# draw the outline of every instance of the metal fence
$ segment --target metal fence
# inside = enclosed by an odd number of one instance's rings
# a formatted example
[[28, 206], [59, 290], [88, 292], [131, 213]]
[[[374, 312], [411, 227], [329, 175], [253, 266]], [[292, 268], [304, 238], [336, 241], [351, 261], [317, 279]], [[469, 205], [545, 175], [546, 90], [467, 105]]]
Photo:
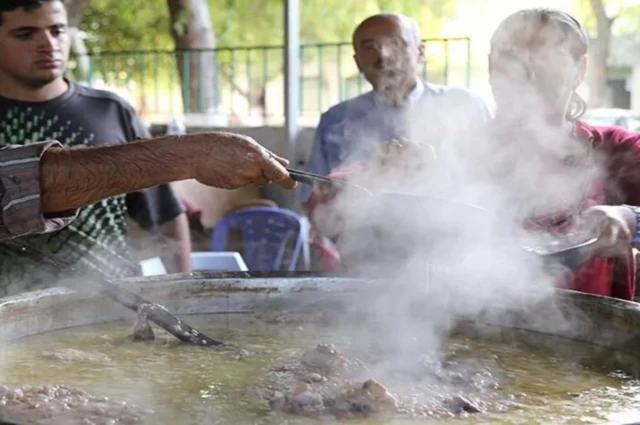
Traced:
[[[205, 116], [209, 123], [224, 125], [278, 125], [283, 122], [284, 110], [283, 84], [284, 50], [282, 46], [260, 46], [254, 47], [219, 48], [212, 50], [106, 52], [72, 57], [69, 69], [69, 77], [94, 87], [114, 91], [128, 100], [147, 121], [157, 123], [167, 122], [171, 117], [187, 114]], [[352, 49], [350, 43], [304, 44], [300, 50], [300, 88], [301, 122], [315, 123], [320, 113], [335, 104], [369, 90], [368, 84], [359, 74], [352, 58]], [[424, 75], [433, 83], [469, 86], [471, 75], [471, 42], [469, 38], [424, 39], [427, 59]]]

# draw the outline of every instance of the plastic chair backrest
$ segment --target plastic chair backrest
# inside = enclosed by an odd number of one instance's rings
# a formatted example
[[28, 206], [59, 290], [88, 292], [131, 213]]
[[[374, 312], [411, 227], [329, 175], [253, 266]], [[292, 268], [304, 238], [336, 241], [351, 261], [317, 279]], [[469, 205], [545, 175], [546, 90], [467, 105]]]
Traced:
[[287, 271], [295, 271], [302, 252], [305, 269], [309, 268], [310, 259], [309, 242], [309, 221], [293, 211], [284, 208], [264, 207], [251, 207], [236, 211], [226, 216], [216, 225], [212, 234], [212, 251], [227, 251], [227, 242], [229, 233], [238, 227], [241, 234], [243, 246], [243, 257], [249, 270], [266, 271], [281, 271], [288, 247], [293, 246]]
[[192, 270], [197, 271], [249, 271], [240, 253], [228, 251], [229, 252], [192, 252], [191, 254]]

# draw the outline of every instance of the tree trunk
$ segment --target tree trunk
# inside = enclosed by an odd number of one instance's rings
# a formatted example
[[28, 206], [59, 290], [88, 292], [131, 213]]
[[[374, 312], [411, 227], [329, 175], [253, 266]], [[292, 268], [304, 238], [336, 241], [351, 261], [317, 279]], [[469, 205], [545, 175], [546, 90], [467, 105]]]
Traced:
[[215, 94], [216, 75], [215, 40], [215, 36], [210, 18], [207, 0], [167, 0], [172, 25], [171, 31], [175, 44], [178, 70], [182, 84], [182, 94], [185, 113], [205, 113], [214, 111], [216, 104]]
[[80, 24], [84, 15], [90, 6], [91, 0], [69, 0], [65, 2], [67, 10], [69, 26], [77, 28]]
[[75, 55], [77, 66], [75, 73], [74, 78], [79, 81], [85, 82], [89, 80], [90, 65], [90, 61], [84, 40], [83, 34], [79, 28], [83, 18], [90, 5], [91, 0], [70, 0], [65, 3], [67, 8], [71, 50]]
[[610, 51], [611, 36], [612, 32], [611, 29], [615, 18], [608, 17], [602, 0], [590, 0], [591, 7], [596, 18], [597, 29], [596, 38], [592, 40], [591, 50], [589, 57], [588, 75], [589, 97], [589, 107], [594, 108], [609, 106], [607, 83], [607, 68]]

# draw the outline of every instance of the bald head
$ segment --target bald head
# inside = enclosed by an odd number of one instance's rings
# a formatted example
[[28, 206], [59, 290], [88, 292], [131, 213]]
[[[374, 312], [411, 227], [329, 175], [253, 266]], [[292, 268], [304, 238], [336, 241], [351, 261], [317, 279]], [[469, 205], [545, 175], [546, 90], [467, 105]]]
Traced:
[[380, 13], [367, 18], [358, 25], [353, 34], [354, 58], [359, 70], [372, 85], [375, 90], [387, 97], [394, 97], [390, 101], [395, 104], [402, 103], [416, 84], [424, 57], [424, 49], [421, 42], [418, 26], [415, 20], [405, 15], [394, 13]]
[[417, 23], [413, 18], [399, 13], [389, 12], [383, 12], [368, 17], [359, 24], [353, 32], [352, 41], [354, 47], [357, 51], [357, 45], [359, 40], [373, 30], [376, 32], [381, 32], [384, 30], [395, 30], [409, 46], [416, 48], [421, 44], [421, 40], [419, 28]]

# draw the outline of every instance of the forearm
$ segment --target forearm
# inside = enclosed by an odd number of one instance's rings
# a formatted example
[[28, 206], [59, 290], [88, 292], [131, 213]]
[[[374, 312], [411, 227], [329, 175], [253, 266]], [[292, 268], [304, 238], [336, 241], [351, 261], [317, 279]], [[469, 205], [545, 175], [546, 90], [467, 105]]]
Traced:
[[162, 233], [170, 240], [172, 248], [171, 252], [175, 253], [175, 263], [178, 270], [184, 273], [190, 272], [192, 268], [191, 259], [191, 239], [188, 221], [186, 213], [182, 213], [174, 219], [163, 226]]
[[126, 144], [93, 148], [69, 149], [50, 149], [43, 155], [41, 165], [41, 198], [43, 213], [48, 214], [70, 211], [122, 193], [128, 193], [172, 181], [182, 180], [190, 178], [189, 159], [198, 154], [198, 134], [179, 138], [172, 136]]

